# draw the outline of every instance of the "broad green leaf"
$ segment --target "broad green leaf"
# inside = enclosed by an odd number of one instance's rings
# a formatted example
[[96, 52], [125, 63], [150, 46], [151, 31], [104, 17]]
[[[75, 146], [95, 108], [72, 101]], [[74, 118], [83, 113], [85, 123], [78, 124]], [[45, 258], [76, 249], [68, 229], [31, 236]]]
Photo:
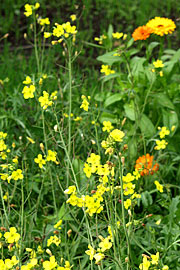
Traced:
[[114, 27], [110, 24], [108, 28], [108, 37], [111, 41], [112, 38], [113, 28]]
[[146, 58], [137, 56], [136, 56], [132, 58], [131, 62], [132, 74], [136, 77], [138, 77], [140, 74], [141, 72], [143, 75], [144, 71], [144, 67], [143, 65], [146, 60]]
[[128, 104], [125, 104], [124, 106], [126, 117], [128, 117], [130, 120], [135, 121], [135, 115], [134, 108]]
[[163, 110], [163, 122], [164, 126], [169, 127], [167, 128], [171, 129], [173, 125], [174, 126], [176, 127], [176, 130], [179, 124], [178, 117], [178, 116], [176, 112], [174, 111], [169, 111]]
[[100, 117], [100, 119], [99, 119], [102, 124], [104, 120], [105, 121], [110, 121], [112, 123], [116, 123], [117, 121], [117, 119], [115, 115], [107, 112], [103, 112]]
[[109, 75], [108, 75], [101, 78], [101, 80], [102, 78], [104, 82], [108, 81], [115, 78], [119, 77], [121, 75], [118, 73], [114, 73]]
[[115, 103], [116, 102], [121, 100], [122, 99], [122, 95], [118, 93], [116, 94], [115, 94], [109, 97], [105, 100], [104, 105], [105, 108]]
[[148, 191], [144, 191], [146, 192], [141, 193], [141, 200], [144, 207], [146, 208], [152, 204], [153, 203], [152, 196], [150, 195]]
[[148, 46], [148, 52], [150, 56], [154, 48], [158, 46], [159, 44], [159, 42], [151, 42]]
[[172, 224], [175, 217], [176, 217], [176, 213], [178, 209], [178, 205], [180, 202], [180, 196], [175, 196], [177, 197], [173, 198], [169, 207], [169, 220], [170, 224]]
[[122, 60], [122, 58], [118, 56], [114, 56], [115, 52], [116, 53], [115, 51], [110, 51], [112, 52], [109, 52], [103, 55], [97, 57], [97, 60], [109, 65], [111, 65], [116, 62], [120, 62], [118, 61]]
[[127, 48], [131, 47], [133, 45], [134, 41], [134, 39], [132, 38], [128, 41], [127, 46]]
[[133, 137], [128, 143], [128, 156], [129, 156], [131, 160], [135, 159], [135, 158], [137, 154], [137, 146], [136, 141]]
[[153, 93], [153, 98], [155, 99], [158, 104], [164, 107], [166, 107], [170, 109], [174, 110], [174, 106], [172, 102], [170, 100], [166, 95], [167, 94], [161, 93], [155, 93], [154, 95]]
[[149, 138], [153, 136], [154, 136], [154, 135], [156, 132], [156, 130], [151, 120], [144, 114], [143, 114], [141, 119], [140, 122], [140, 127], [141, 131], [145, 136]]

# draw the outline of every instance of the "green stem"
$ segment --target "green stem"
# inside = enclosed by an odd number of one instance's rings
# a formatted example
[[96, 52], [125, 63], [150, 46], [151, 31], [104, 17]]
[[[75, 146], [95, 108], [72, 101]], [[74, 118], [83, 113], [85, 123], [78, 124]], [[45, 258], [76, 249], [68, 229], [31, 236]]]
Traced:
[[39, 58], [37, 44], [36, 33], [37, 35], [36, 24], [36, 19], [35, 12], [33, 12], [33, 16], [34, 28], [34, 44], [35, 54], [37, 66], [38, 72], [39, 75], [40, 69]]
[[128, 234], [126, 226], [125, 216], [124, 203], [123, 185], [122, 176], [123, 178], [123, 167], [121, 163], [120, 157], [119, 156], [119, 152], [118, 154], [119, 170], [121, 174], [120, 177], [121, 193], [121, 198], [122, 214], [123, 228], [125, 233], [127, 244], [128, 245], [127, 249], [128, 261], [127, 266], [127, 270], [131, 268], [129, 268], [130, 266], [130, 243]]
[[4, 213], [6, 222], [9, 229], [9, 223], [7, 214], [5, 205], [3, 197], [3, 194], [1, 182], [0, 183], [0, 191], [1, 197], [3, 208]]
[[[55, 198], [54, 185], [52, 176], [51, 171], [49, 164], [50, 163], [47, 163], [49, 176], [50, 176], [51, 184], [52, 193], [53, 197], [55, 212], [57, 213], [56, 199]], [[45, 125], [44, 112], [42, 108], [42, 117], [43, 127], [43, 131], [45, 143], [46, 153], [48, 153], [47, 139], [46, 136]]]

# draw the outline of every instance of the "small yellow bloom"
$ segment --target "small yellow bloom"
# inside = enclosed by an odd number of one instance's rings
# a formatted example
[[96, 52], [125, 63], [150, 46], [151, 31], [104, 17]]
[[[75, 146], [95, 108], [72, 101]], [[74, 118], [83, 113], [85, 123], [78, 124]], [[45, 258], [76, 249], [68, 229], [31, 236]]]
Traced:
[[94, 255], [96, 252], [94, 248], [90, 245], [88, 245], [89, 250], [86, 250], [85, 253], [91, 257], [88, 259], [93, 260]]
[[73, 13], [70, 17], [72, 21], [75, 21], [76, 19], [76, 15], [74, 14]]
[[163, 60], [159, 60], [159, 59], [155, 61], [154, 60], [153, 64], [155, 68], [160, 68], [164, 67], [164, 65], [162, 61]]
[[38, 154], [38, 157], [34, 159], [35, 163], [37, 163], [38, 164], [40, 168], [42, 168], [44, 164], [45, 166], [46, 162], [44, 159], [43, 159], [41, 154]]
[[20, 238], [20, 234], [18, 234], [16, 229], [15, 227], [11, 227], [9, 232], [6, 232], [4, 235], [5, 238], [7, 243], [12, 244], [10, 243], [18, 242], [19, 238]]
[[157, 180], [155, 181], [154, 182], [155, 186], [156, 184], [156, 189], [162, 193], [163, 191], [163, 187]]

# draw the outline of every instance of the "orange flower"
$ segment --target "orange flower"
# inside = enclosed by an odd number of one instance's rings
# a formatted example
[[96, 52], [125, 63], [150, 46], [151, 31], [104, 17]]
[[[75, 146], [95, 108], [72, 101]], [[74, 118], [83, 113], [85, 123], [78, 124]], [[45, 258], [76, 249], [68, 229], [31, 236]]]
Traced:
[[152, 32], [152, 29], [150, 27], [146, 26], [141, 26], [137, 28], [136, 28], [132, 35], [132, 36], [136, 42], [136, 40], [145, 40], [149, 37]]
[[147, 175], [151, 174], [152, 176], [154, 173], [155, 172], [159, 170], [159, 164], [157, 163], [153, 164], [153, 160], [154, 156], [150, 156], [150, 154], [147, 154], [140, 157], [136, 160], [135, 170], [136, 169], [140, 172], [141, 176]]

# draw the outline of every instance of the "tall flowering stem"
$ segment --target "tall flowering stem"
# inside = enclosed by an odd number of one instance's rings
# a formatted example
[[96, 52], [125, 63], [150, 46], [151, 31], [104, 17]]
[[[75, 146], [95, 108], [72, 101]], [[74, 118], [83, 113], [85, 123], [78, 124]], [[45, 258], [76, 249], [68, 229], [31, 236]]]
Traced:
[[120, 175], [119, 179], [120, 177], [121, 193], [121, 198], [122, 214], [123, 228], [125, 233], [127, 244], [127, 251], [128, 259], [127, 266], [127, 270], [131, 269], [130, 268], [131, 263], [130, 258], [130, 243], [128, 233], [126, 226], [125, 215], [124, 202], [123, 185], [123, 180], [122, 180], [124, 168], [122, 163], [120, 159], [119, 153], [118, 152], [118, 157], [119, 169]]

